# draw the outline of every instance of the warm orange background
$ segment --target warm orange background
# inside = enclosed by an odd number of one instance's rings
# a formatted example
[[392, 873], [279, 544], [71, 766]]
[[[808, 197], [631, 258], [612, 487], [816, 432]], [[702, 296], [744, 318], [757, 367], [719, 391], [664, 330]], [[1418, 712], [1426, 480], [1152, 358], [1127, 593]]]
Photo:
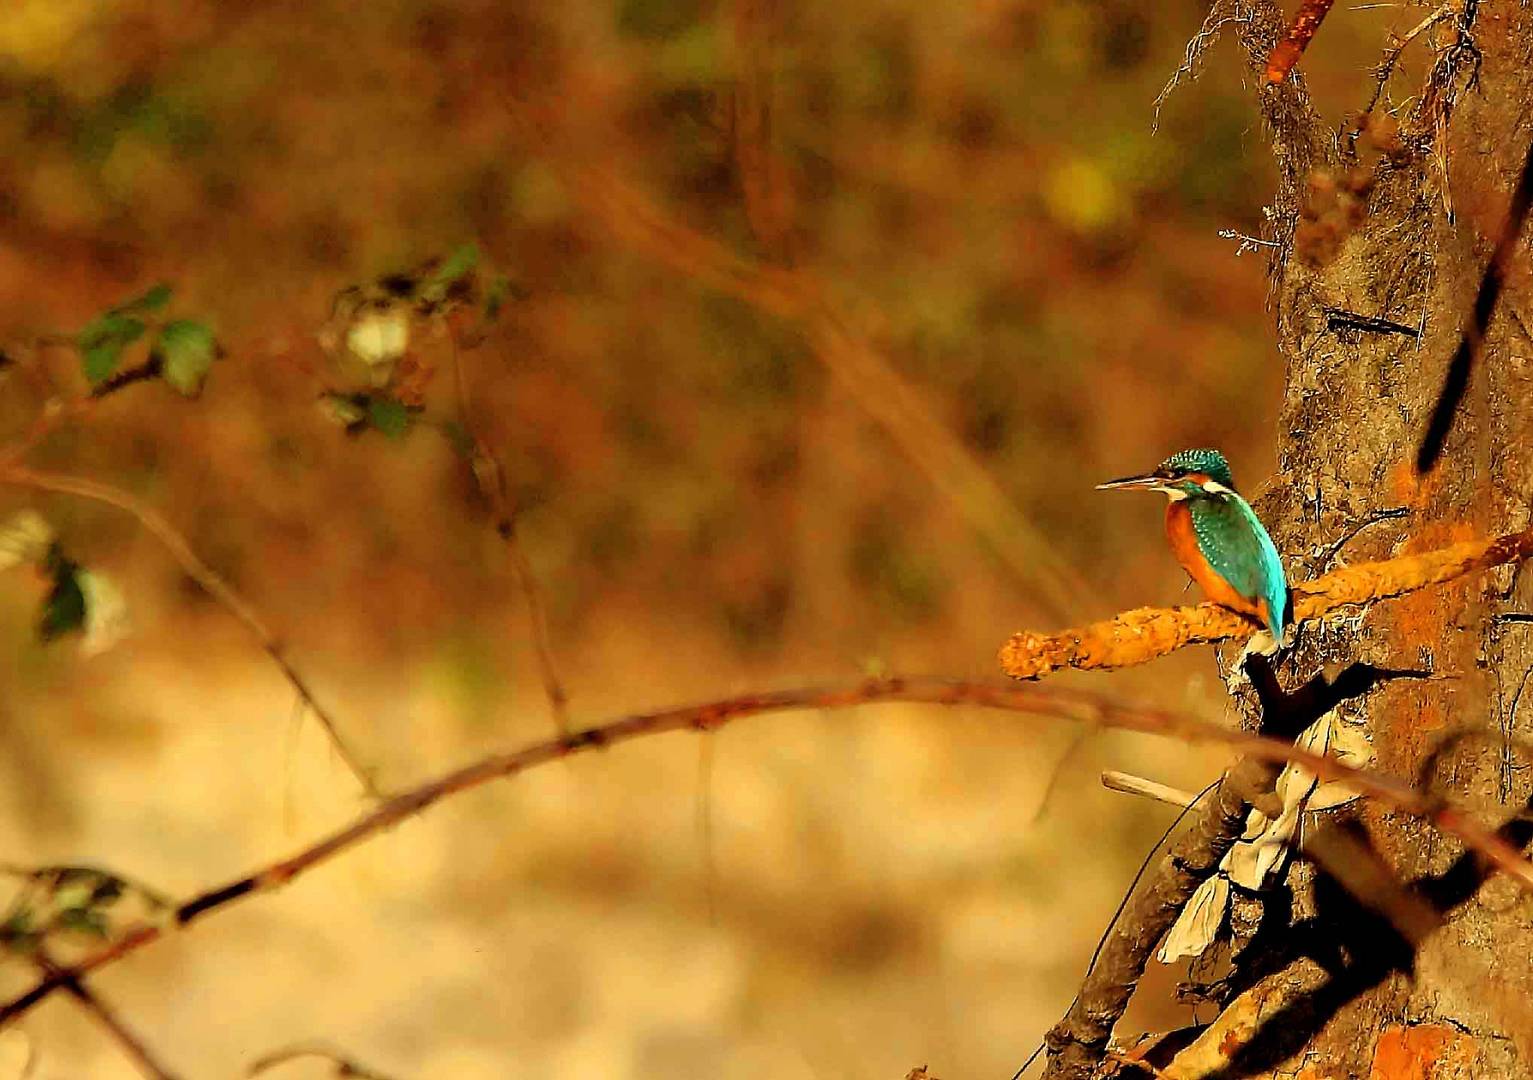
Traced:
[[[1182, 575], [1163, 548], [1157, 502], [1090, 490], [1188, 445], [1222, 445], [1248, 492], [1271, 476], [1282, 371], [1268, 332], [1263, 262], [1216, 232], [1257, 232], [1272, 179], [1245, 69], [1228, 41], [1151, 126], [1153, 101], [1204, 14], [1201, 3], [619, 1], [603, 4], [13, 0], [0, 26], [0, 337], [75, 331], [96, 312], [159, 279], [177, 284], [176, 310], [212, 319], [228, 351], [196, 403], [154, 384], [119, 394], [31, 460], [126, 487], [162, 509], [274, 625], [385, 785], [397, 786], [550, 732], [520, 595], [459, 459], [431, 432], [346, 439], [315, 407], [329, 364], [316, 339], [337, 290], [473, 241], [517, 291], [487, 342], [465, 356], [477, 423], [503, 458], [577, 722], [734, 692], [893, 671], [991, 677], [996, 647], [1012, 630], [1181, 599]], [[1095, 735], [1005, 715], [887, 707], [748, 720], [708, 739], [671, 735], [561, 764], [446, 804], [273, 896], [222, 913], [92, 980], [170, 1066], [187, 1076], [232, 1077], [261, 1052], [319, 1039], [397, 1077], [900, 1077], [920, 1063], [942, 1078], [1007, 1077], [1066, 1006], [1095, 939], [1169, 810], [1099, 789], [1103, 766], [1201, 788], [1220, 759], [1142, 738]], [[96, 862], [184, 896], [289, 852], [361, 809], [353, 784], [263, 656], [131, 521], [104, 507], [4, 491], [0, 511], [37, 506], [77, 557], [123, 585], [137, 632], [101, 658], [30, 639], [39, 583], [20, 570], [0, 577], [0, 855], [10, 863]], [[821, 351], [801, 324], [725, 294], [643, 239], [636, 209], [607, 198], [618, 183], [670, 218], [752, 260], [788, 253], [963, 451], [958, 470], [922, 471], [920, 423], [878, 420], [897, 387]], [[1335, 10], [1302, 65], [1329, 121], [1362, 106], [1392, 12]], [[24, 1020], [44, 1078], [133, 1076], [117, 1050], [62, 994]], [[751, 63], [764, 72], [777, 202], [752, 223], [734, 150], [729, 91]], [[1225, 711], [1211, 658], [1203, 652], [1080, 683], [1217, 718]], [[975, 477], [989, 477], [1027, 528], [989, 547], [974, 527]], [[16, 372], [0, 376], [4, 438], [21, 431], [41, 399]], [[1053, 559], [1082, 582], [1051, 606], [1036, 579]], [[1169, 1003], [1135, 1021], [1167, 1027], [1187, 1015]], [[451, 387], [439, 376], [428, 405], [450, 415]], [[10, 960], [2, 986], [24, 987], [30, 969]], [[420, 358], [443, 363], [441, 343], [419, 338]], [[1150, 980], [1164, 1002], [1178, 972]]]

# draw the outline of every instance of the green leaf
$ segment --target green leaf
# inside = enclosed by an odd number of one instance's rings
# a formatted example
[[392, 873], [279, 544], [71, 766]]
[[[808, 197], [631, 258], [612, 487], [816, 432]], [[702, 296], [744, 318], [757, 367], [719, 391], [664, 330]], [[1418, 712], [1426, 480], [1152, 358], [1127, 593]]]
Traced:
[[446, 285], [461, 279], [477, 266], [479, 255], [477, 246], [471, 243], [457, 247], [436, 270], [432, 275], [431, 280], [434, 284]]
[[487, 321], [492, 321], [497, 317], [511, 291], [510, 280], [505, 274], [495, 275], [487, 290], [484, 303], [484, 316]]
[[161, 282], [153, 286], [141, 295], [118, 306], [114, 311], [118, 313], [149, 313], [161, 310], [167, 306], [173, 295], [173, 289], [169, 284]]
[[161, 329], [151, 354], [160, 360], [162, 367], [162, 377], [183, 396], [192, 397], [198, 394], [217, 353], [216, 339], [208, 326], [198, 321], [182, 319], [169, 322]]
[[75, 339], [82, 356], [82, 366], [85, 376], [93, 385], [104, 381], [114, 373], [120, 361], [122, 350], [143, 335], [146, 326], [140, 319], [113, 311], [100, 316], [80, 331]]
[[37, 931], [34, 913], [28, 906], [17, 906], [12, 909], [0, 925], [0, 947], [13, 951], [29, 952], [35, 948], [41, 936]]
[[411, 416], [406, 406], [396, 399], [385, 397], [374, 397], [368, 401], [368, 419], [370, 424], [389, 438], [398, 439], [405, 435], [411, 425]]
[[106, 938], [109, 934], [109, 922], [107, 916], [101, 911], [91, 908], [67, 908], [57, 913], [56, 924], [62, 929], [88, 934], [95, 937]]
[[52, 578], [52, 584], [43, 604], [37, 630], [40, 641], [50, 642], [65, 634], [83, 628], [86, 614], [86, 599], [78, 577], [80, 566], [64, 557], [56, 544], [48, 555], [46, 569]]
[[455, 420], [447, 420], [440, 423], [441, 432], [455, 451], [465, 458], [472, 458], [474, 451], [474, 440], [462, 423]]

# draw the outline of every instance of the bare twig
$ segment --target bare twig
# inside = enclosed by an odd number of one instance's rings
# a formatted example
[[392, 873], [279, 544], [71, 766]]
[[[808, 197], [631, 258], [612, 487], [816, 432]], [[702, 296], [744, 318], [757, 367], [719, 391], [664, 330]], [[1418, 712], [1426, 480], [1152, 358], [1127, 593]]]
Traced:
[[1249, 757], [1238, 764], [1196, 816], [1192, 827], [1170, 847], [1148, 887], [1133, 897], [1102, 952], [1102, 960], [1087, 975], [1071, 1008], [1045, 1038], [1049, 1053], [1044, 1080], [1084, 1080], [1095, 1075], [1117, 1022], [1156, 946], [1201, 884], [1212, 874], [1245, 826], [1248, 805], [1240, 790], [1248, 786], [1269, 787], [1277, 774], [1274, 764]]
[[1263, 248], [1274, 250], [1280, 249], [1281, 245], [1277, 242], [1254, 237], [1231, 228], [1219, 230], [1217, 234], [1222, 239], [1234, 240], [1238, 242], [1236, 253], [1237, 258], [1248, 252], [1255, 252]]
[[167, 932], [245, 898], [269, 892], [449, 797], [572, 755], [666, 732], [710, 731], [741, 717], [788, 710], [831, 709], [886, 702], [982, 707], [1231, 746], [1252, 760], [1272, 764], [1297, 763], [1321, 779], [1342, 780], [1363, 794], [1430, 821], [1450, 833], [1524, 887], [1533, 890], [1533, 868], [1514, 847], [1440, 795], [1418, 789], [1383, 774], [1354, 768], [1278, 739], [1198, 721], [1175, 713], [1126, 705], [1100, 695], [1028, 685], [885, 677], [837, 686], [749, 694], [699, 705], [633, 715], [514, 751], [489, 756], [395, 796], [293, 856], [184, 901], [164, 924], [142, 924], [129, 928], [119, 940], [0, 1006], [0, 1024], [21, 1015], [62, 985], [66, 976], [80, 977], [112, 963], [163, 937]]
[[1115, 770], [1106, 770], [1101, 773], [1100, 779], [1104, 788], [1123, 793], [1145, 797], [1170, 805], [1185, 808], [1192, 805], [1198, 798], [1197, 794], [1173, 787], [1135, 775]]
[[1373, 95], [1368, 103], [1362, 111], [1364, 116], [1370, 113], [1380, 100], [1392, 74], [1406, 48], [1418, 36], [1453, 13], [1450, 5], [1444, 4], [1425, 18], [1402, 37], [1396, 38], [1392, 47], [1384, 52], [1381, 62], [1373, 69], [1376, 83]]
[[[1145, 854], [1120, 902], [1102, 933], [1087, 964], [1086, 978], [1093, 973], [1103, 952], [1118, 926], [1123, 915], [1136, 894], [1140, 884], [1155, 862], [1158, 853], [1192, 812], [1194, 807], [1222, 784], [1222, 777], [1206, 785], [1170, 822], [1159, 838]], [[1049, 1045], [1045, 1037], [1010, 1079], [1019, 1080]], [[1074, 1009], [1080, 1000], [1079, 991], [1071, 1003], [1070, 1010]]]
[[1250, 23], [1250, 15], [1239, 12], [1234, 4], [1216, 1], [1211, 7], [1201, 27], [1187, 45], [1183, 62], [1171, 76], [1153, 102], [1152, 132], [1157, 130], [1161, 111], [1165, 103], [1184, 81], [1195, 81], [1200, 74], [1205, 54], [1226, 26], [1233, 24], [1244, 25]]
[[384, 796], [342, 736], [332, 714], [316, 700], [306, 680], [289, 661], [280, 642], [249, 603], [234, 590], [225, 579], [195, 553], [181, 533], [158, 512], [129, 493], [89, 479], [35, 471], [15, 463], [0, 463], [0, 483], [75, 496], [103, 503], [130, 514], [165, 546], [184, 571], [249, 631], [322, 726], [336, 752], [368, 795], [376, 799]]
[[529, 623], [541, 680], [557, 733], [569, 733], [568, 696], [554, 662], [545, 606], [534, 569], [519, 541], [516, 530], [516, 514], [506, 490], [503, 471], [498, 458], [473, 424], [469, 391], [456, 332], [449, 321], [446, 328], [450, 347], [456, 397], [460, 421], [471, 445], [470, 466], [477, 488], [488, 506], [496, 533], [503, 541], [528, 610]]
[[352, 1058], [335, 1049], [319, 1045], [306, 1044], [276, 1050], [260, 1057], [249, 1066], [246, 1076], [255, 1077], [289, 1062], [307, 1058], [317, 1058], [334, 1064], [334, 1076], [343, 1080], [390, 1080], [385, 1075], [360, 1064]]
[[794, 198], [786, 163], [773, 147], [774, 97], [770, 45], [782, 22], [777, 0], [735, 0], [731, 15], [736, 76], [732, 115], [734, 152], [750, 228], [769, 261], [784, 266], [793, 264], [793, 220]]
[[61, 978], [63, 987], [111, 1036], [145, 1076], [155, 1080], [175, 1080], [175, 1075], [158, 1062], [142, 1041], [138, 1037], [103, 1000], [78, 977], [68, 973], [56, 963], [44, 948], [39, 945], [34, 953], [35, 962], [46, 978]]
[[[1046, 635], [1027, 631], [1016, 634], [1000, 649], [1001, 668], [1016, 679], [1037, 679], [1064, 668], [1111, 669], [1143, 663], [1190, 645], [1248, 638], [1258, 629], [1254, 621], [1210, 602], [1193, 607], [1135, 609], [1105, 621]], [[1487, 541], [1468, 541], [1445, 548], [1384, 561], [1343, 567], [1314, 580], [1292, 585], [1295, 624], [1316, 620], [1340, 608], [1392, 598], [1502, 564], [1522, 561], [1533, 554], [1533, 529]]]

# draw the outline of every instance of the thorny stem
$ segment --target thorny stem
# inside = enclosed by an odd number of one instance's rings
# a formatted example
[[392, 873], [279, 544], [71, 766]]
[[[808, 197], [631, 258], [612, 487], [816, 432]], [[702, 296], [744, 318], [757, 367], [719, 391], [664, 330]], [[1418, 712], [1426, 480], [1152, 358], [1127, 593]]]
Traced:
[[249, 631], [323, 727], [335, 751], [370, 798], [382, 799], [384, 795], [340, 733], [333, 715], [317, 701], [308, 683], [288, 659], [281, 644], [252, 606], [216, 571], [197, 555], [181, 533], [154, 509], [128, 493], [89, 479], [35, 471], [19, 464], [0, 462], [0, 483], [80, 497], [102, 503], [128, 513], [163, 544], [186, 573]]
[[885, 677], [841, 685], [750, 694], [697, 705], [634, 715], [509, 752], [493, 754], [393, 797], [296, 854], [184, 901], [163, 924], [142, 923], [128, 928], [122, 938], [73, 966], [39, 981], [29, 990], [0, 1007], [0, 1024], [17, 1018], [72, 978], [81, 978], [236, 900], [272, 891], [444, 799], [568, 756], [662, 733], [688, 730], [708, 732], [741, 717], [788, 710], [829, 709], [890, 702], [979, 707], [1062, 719], [1233, 747], [1255, 762], [1298, 764], [1323, 780], [1342, 780], [1363, 794], [1429, 821], [1453, 835], [1524, 887], [1533, 890], [1533, 868], [1512, 845], [1443, 798], [1380, 773], [1354, 768], [1281, 740], [1200, 721], [1172, 712], [1126, 705], [1100, 695], [1028, 685], [971, 682], [929, 678]]

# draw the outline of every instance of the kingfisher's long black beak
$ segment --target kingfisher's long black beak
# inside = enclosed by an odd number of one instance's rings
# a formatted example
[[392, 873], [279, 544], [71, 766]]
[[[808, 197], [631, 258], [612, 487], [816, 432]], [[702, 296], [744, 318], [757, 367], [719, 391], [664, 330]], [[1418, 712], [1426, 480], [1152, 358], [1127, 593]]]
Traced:
[[1096, 490], [1152, 490], [1163, 487], [1166, 483], [1166, 478], [1154, 473], [1117, 479], [1096, 485]]

